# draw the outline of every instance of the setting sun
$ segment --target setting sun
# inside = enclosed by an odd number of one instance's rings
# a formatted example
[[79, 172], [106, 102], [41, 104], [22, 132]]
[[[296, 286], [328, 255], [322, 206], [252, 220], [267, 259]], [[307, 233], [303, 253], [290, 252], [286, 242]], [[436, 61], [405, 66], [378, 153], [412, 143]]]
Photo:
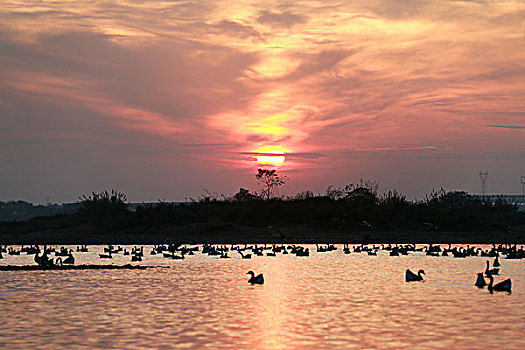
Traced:
[[283, 165], [285, 161], [285, 153], [282, 149], [278, 148], [263, 147], [258, 150], [255, 156], [258, 163], [261, 164], [279, 166]]
[[285, 156], [283, 155], [278, 156], [276, 155], [258, 155], [257, 157], [256, 155], [257, 161], [258, 163], [263, 164], [269, 164], [278, 166], [283, 165], [283, 164], [285, 160]]

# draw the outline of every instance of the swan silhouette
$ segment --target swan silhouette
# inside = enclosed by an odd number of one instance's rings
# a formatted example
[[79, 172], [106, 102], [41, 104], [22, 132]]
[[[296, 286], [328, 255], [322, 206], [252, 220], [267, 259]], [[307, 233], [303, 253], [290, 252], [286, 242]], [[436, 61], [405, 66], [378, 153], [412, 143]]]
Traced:
[[498, 256], [496, 256], [493, 264], [493, 267], [499, 267], [501, 266], [498, 259]]
[[251, 259], [252, 255], [253, 254], [244, 254], [239, 250], [238, 249], [238, 253], [241, 255], [242, 259]]
[[110, 249], [108, 254], [99, 254], [100, 259], [112, 259], [112, 254]]
[[424, 270], [422, 270], [422, 269], [418, 271], [418, 274], [413, 273], [413, 272], [408, 269], [407, 268], [405, 278], [406, 282], [418, 281], [422, 281], [423, 279], [422, 274], [425, 274]]
[[255, 273], [252, 271], [250, 271], [246, 273], [251, 275], [251, 278], [247, 282], [253, 285], [254, 284], [260, 284], [260, 285], [264, 284], [264, 278], [262, 274], [255, 276]]
[[488, 277], [490, 281], [488, 287], [488, 289], [491, 294], [495, 291], [502, 292], [507, 292], [511, 293], [511, 288], [512, 286], [511, 279], [507, 279], [494, 285], [493, 286], [494, 279], [491, 273], [490, 275], [489, 273]]
[[499, 268], [496, 268], [490, 269], [490, 264], [488, 259], [486, 262], [486, 264], [487, 266], [485, 270], [485, 275], [489, 276], [490, 275], [498, 275], [499, 273]]
[[142, 261], [142, 256], [138, 255], [132, 255], [131, 257], [131, 261], [140, 261], [138, 262]]
[[483, 276], [483, 273], [481, 272], [477, 274], [477, 279], [475, 283], [475, 286], [479, 287], [477, 288], [482, 288], [487, 285], [487, 284]]
[[39, 266], [44, 267], [52, 266], [54, 265], [53, 258], [48, 257], [47, 252], [47, 248], [44, 244], [44, 250], [41, 256], [39, 256], [37, 252], [35, 255], [34, 260]]
[[68, 256], [63, 260], [63, 264], [73, 264], [75, 263], [75, 259], [72, 254], [71, 251]]

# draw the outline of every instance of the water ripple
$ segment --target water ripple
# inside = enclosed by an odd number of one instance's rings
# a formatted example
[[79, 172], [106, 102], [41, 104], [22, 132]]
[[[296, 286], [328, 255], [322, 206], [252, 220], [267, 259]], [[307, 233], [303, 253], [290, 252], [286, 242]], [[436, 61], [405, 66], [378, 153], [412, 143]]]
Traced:
[[[501, 279], [511, 277], [513, 281], [513, 295], [497, 293], [492, 295], [473, 286], [476, 274], [484, 269], [484, 258], [455, 259], [450, 257], [437, 258], [425, 256], [421, 253], [392, 258], [382, 251], [376, 258], [358, 254], [345, 255], [339, 251], [323, 254], [313, 253], [310, 258], [298, 258], [294, 256], [256, 257], [249, 261], [238, 259], [218, 259], [198, 254], [182, 261], [165, 260], [161, 257], [147, 256], [143, 264], [170, 266], [169, 269], [132, 270], [39, 271], [1, 272], [0, 295], [0, 348], [19, 349], [49, 349], [64, 348], [87, 349], [189, 349], [200, 348], [223, 349], [239, 348], [272, 349], [432, 349], [454, 348], [483, 349], [494, 347], [509, 349], [525, 349], [523, 311], [525, 307], [525, 270], [523, 261], [503, 260]], [[422, 268], [427, 272], [425, 283], [404, 283], [405, 268], [417, 269]], [[266, 282], [263, 286], [248, 286], [246, 273], [249, 269], [264, 273]], [[96, 254], [79, 256], [80, 263], [98, 262]], [[33, 264], [29, 256], [14, 258], [20, 264]], [[122, 257], [117, 257], [112, 264], [129, 263]]]

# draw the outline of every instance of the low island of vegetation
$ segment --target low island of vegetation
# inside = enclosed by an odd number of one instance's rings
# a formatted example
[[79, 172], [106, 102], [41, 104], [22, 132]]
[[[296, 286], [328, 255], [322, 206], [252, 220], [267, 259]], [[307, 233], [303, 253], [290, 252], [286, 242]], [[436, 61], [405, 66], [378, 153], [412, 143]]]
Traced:
[[408, 201], [405, 196], [394, 190], [379, 195], [377, 182], [363, 181], [342, 187], [329, 186], [324, 194], [316, 195], [309, 191], [286, 197], [275, 196], [276, 189], [288, 180], [273, 170], [259, 169], [256, 178], [262, 186], [258, 193], [242, 188], [233, 196], [203, 195], [198, 199], [183, 203], [171, 203], [162, 201], [130, 207], [125, 194], [112, 190], [82, 196], [74, 208], [69, 207], [67, 212], [49, 216], [39, 216], [24, 221], [0, 222], [0, 244], [152, 244], [170, 242], [208, 243], [279, 242], [313, 243], [317, 242], [358, 243], [525, 243], [525, 213], [518, 211], [517, 203], [510, 203], [503, 198], [483, 197], [472, 195], [463, 191], [435, 191], [418, 201]]

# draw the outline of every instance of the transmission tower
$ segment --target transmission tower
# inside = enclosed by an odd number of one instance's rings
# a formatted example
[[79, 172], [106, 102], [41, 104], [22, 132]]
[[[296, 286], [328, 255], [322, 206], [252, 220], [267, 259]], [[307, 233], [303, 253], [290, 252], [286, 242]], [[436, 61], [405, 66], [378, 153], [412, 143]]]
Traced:
[[486, 171], [484, 172], [480, 171], [479, 174], [481, 181], [481, 191], [483, 198], [486, 194], [486, 183], [488, 175], [488, 172]]
[[525, 199], [525, 176], [521, 176], [520, 180], [522, 187], [522, 194]]

